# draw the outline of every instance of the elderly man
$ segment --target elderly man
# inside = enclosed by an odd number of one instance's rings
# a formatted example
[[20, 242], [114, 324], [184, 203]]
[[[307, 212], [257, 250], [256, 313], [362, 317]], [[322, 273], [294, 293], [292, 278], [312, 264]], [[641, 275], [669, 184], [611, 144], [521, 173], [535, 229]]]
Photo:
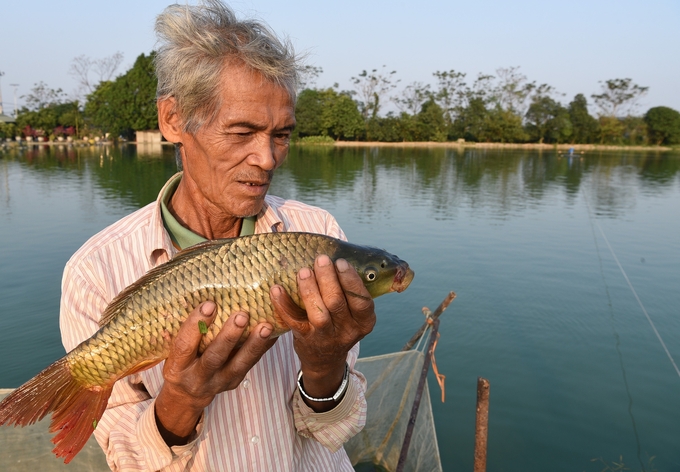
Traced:
[[[113, 470], [221, 471], [230, 470], [305, 471], [353, 470], [341, 445], [362, 428], [365, 421], [365, 378], [352, 369], [358, 354], [358, 341], [371, 331], [375, 322], [374, 306], [356, 271], [341, 260], [333, 264], [328, 257], [320, 256], [312, 268], [299, 270], [298, 283], [307, 313], [296, 306], [281, 287], [273, 287], [270, 294], [277, 313], [293, 331], [277, 339], [270, 339], [272, 328], [267, 322], [258, 325], [240, 349], [233, 348], [248, 322], [249, 313], [233, 313], [215, 340], [200, 356], [197, 352], [201, 337], [197, 321], [212, 322], [216, 305], [209, 300], [195, 308], [173, 342], [173, 348], [165, 363], [118, 381], [95, 433]], [[172, 5], [157, 18], [156, 28], [160, 44], [156, 57], [159, 126], [166, 139], [175, 143], [184, 170], [165, 185], [156, 201], [112, 225], [89, 240], [68, 262], [64, 274], [60, 321], [64, 346], [69, 350], [94, 333], [101, 314], [114, 297], [150, 269], [172, 258], [177, 251], [203, 240], [275, 231], [310, 231], [345, 238], [334, 217], [320, 209], [266, 195], [274, 172], [285, 160], [294, 123], [297, 61], [288, 44], [282, 44], [262, 23], [237, 21], [230, 9], [215, 0], [196, 6]]]

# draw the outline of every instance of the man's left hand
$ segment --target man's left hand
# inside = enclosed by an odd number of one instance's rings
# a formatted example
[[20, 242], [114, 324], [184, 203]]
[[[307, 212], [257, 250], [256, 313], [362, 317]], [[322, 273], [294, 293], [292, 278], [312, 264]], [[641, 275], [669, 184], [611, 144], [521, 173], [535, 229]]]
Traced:
[[[330, 397], [336, 392], [342, 382], [347, 354], [351, 348], [373, 330], [376, 320], [373, 300], [355, 269], [341, 258], [334, 264], [327, 255], [317, 256], [313, 271], [308, 268], [301, 269], [298, 273], [298, 286], [301, 299], [306, 309], [301, 309], [280, 286], [274, 286], [271, 291], [271, 296], [276, 312], [293, 331], [295, 349], [301, 362], [304, 388], [309, 395], [318, 398]], [[335, 402], [312, 402], [305, 400], [315, 411], [325, 411], [335, 407]]]

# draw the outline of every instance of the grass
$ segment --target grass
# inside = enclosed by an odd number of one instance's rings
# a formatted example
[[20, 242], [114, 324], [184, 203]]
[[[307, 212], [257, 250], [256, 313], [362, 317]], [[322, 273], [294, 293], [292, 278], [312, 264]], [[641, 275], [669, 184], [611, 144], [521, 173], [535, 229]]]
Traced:
[[[599, 472], [611, 472], [630, 471], [635, 469], [627, 467], [623, 459], [622, 454], [617, 461], [608, 462], [601, 458], [596, 458], [591, 460], [591, 462], [598, 463], [604, 467]], [[654, 465], [655, 456], [651, 456], [647, 462], [647, 467], [641, 464], [640, 472], [658, 472]]]

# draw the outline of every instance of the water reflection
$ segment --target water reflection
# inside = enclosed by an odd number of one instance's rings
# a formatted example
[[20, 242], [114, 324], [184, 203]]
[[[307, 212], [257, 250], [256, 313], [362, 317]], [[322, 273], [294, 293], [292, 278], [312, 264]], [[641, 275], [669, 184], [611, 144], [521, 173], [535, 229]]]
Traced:
[[[669, 470], [680, 461], [676, 441], [679, 411], [676, 378], [600, 237], [592, 228], [594, 218], [602, 225], [635, 287], [677, 358], [680, 351], [680, 326], [677, 315], [678, 253], [677, 203], [680, 193], [680, 156], [673, 154], [607, 152], [572, 157], [523, 150], [366, 148], [292, 148], [290, 157], [277, 174], [270, 192], [328, 208], [351, 238], [360, 243], [383, 245], [408, 260], [419, 275], [406, 293], [378, 298], [379, 325], [362, 346], [363, 356], [398, 350], [422, 321], [420, 307], [438, 303], [450, 289], [460, 294], [443, 324], [438, 359], [441, 370], [451, 381], [446, 404], [433, 404], [445, 470], [471, 470], [470, 431], [474, 431], [474, 380], [481, 374], [496, 384], [494, 438], [488, 463], [509, 464], [508, 470], [550, 470], [557, 462], [565, 470], [593, 470], [591, 459], [603, 456], [609, 463], [623, 454], [629, 465], [641, 450], [660, 457], [658, 470]], [[148, 154], [133, 146], [79, 148], [43, 146], [0, 151], [0, 354], [0, 386], [16, 386], [64, 353], [58, 335], [59, 283], [64, 264], [84, 241], [107, 225], [156, 198], [158, 190], [175, 169], [172, 147]]]
[[590, 195], [597, 215], [618, 217], [636, 201], [629, 189], [638, 187], [641, 192], [662, 193], [669, 190], [678, 179], [680, 161], [678, 154], [602, 152], [570, 157], [551, 152], [542, 152], [510, 150], [355, 148], [294, 148], [282, 173], [287, 173], [285, 180], [295, 185], [295, 197], [306, 201], [318, 199], [320, 194], [331, 199], [340, 192], [353, 195], [353, 204], [367, 219], [394, 211], [406, 199], [414, 206], [426, 206], [435, 218], [454, 219], [462, 201], [474, 211], [483, 211], [488, 216], [504, 219], [556, 196], [564, 196], [568, 202], [574, 202], [583, 186]]
[[[272, 192], [286, 197], [313, 202], [337, 199], [339, 195], [348, 196], [362, 218], [369, 219], [397, 212], [404, 201], [415, 207], [424, 208], [436, 219], [454, 219], [463, 203], [474, 212], [482, 212], [493, 218], [504, 219], [560, 195], [573, 202], [581, 190], [586, 191], [598, 216], [618, 217], [636, 203], [632, 188], [644, 193], [658, 195], [668, 191], [677, 183], [680, 170], [680, 160], [678, 154], [647, 152], [595, 152], [571, 157], [545, 151], [464, 149], [292, 147], [289, 158], [277, 175]], [[106, 196], [132, 208], [139, 207], [155, 199], [158, 190], [175, 169], [172, 149], [168, 147], [139, 148], [129, 145], [116, 147], [33, 146], [19, 149], [0, 151], [0, 159], [16, 161], [47, 178], [56, 173], [66, 173], [64, 177], [93, 180]], [[1, 184], [2, 199], [10, 199], [9, 184], [6, 171]]]

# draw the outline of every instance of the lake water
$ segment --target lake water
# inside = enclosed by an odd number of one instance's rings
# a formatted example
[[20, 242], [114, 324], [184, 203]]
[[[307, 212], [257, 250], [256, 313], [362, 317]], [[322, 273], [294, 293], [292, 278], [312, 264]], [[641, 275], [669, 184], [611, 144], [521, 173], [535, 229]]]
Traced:
[[[429, 378], [443, 470], [472, 470], [477, 376], [491, 381], [488, 471], [601, 471], [621, 458], [630, 470], [680, 471], [680, 375], [669, 358], [680, 364], [680, 155], [664, 153], [603, 152], [570, 157], [548, 152], [461, 149], [325, 148], [293, 148], [286, 164], [279, 170], [270, 193], [324, 207], [333, 212], [351, 241], [383, 247], [409, 261], [417, 276], [408, 291], [376, 299], [379, 320], [375, 330], [362, 344], [363, 357], [399, 350], [422, 322], [421, 307], [435, 308], [451, 289], [459, 295], [442, 317], [436, 357], [440, 372], [446, 375], [446, 403], [441, 403], [436, 382]], [[63, 354], [57, 323], [61, 273], [67, 259], [87, 238], [112, 222], [156, 198], [158, 190], [175, 169], [171, 148], [150, 151], [129, 146], [120, 148], [35, 148], [0, 152], [0, 387], [16, 387]]]

